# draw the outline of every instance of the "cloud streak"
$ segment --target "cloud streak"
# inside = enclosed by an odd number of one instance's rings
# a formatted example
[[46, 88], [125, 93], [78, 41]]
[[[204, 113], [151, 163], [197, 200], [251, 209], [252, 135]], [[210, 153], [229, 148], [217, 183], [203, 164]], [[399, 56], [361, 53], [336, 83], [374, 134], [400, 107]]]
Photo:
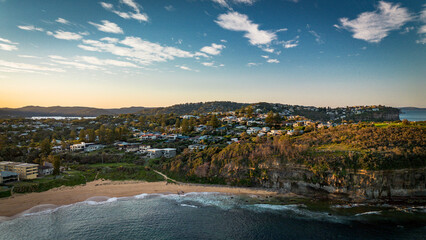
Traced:
[[94, 22], [87, 22], [90, 24], [94, 26], [100, 31], [109, 33], [122, 34], [124, 33], [122, 29], [116, 24], [107, 20], [101, 20], [102, 24], [92, 23]]
[[19, 43], [16, 43], [4, 38], [0, 38], [0, 50], [9, 51], [19, 50], [18, 49], [18, 47], [16, 45]]
[[47, 35], [52, 36], [58, 39], [67, 40], [79, 40], [83, 38], [81, 34], [70, 32], [59, 30], [54, 32], [46, 31]]
[[147, 22], [149, 19], [147, 14], [143, 13], [141, 13], [140, 9], [140, 5], [135, 2], [132, 0], [122, 0], [119, 2], [133, 9], [134, 12], [127, 12], [119, 11], [115, 9], [113, 4], [103, 2], [99, 2], [103, 8], [116, 14], [122, 18], [127, 19], [132, 19], [137, 20], [140, 22]]
[[207, 55], [203, 53], [199, 52], [192, 53], [175, 47], [165, 46], [142, 39], [138, 37], [128, 37], [118, 42], [111, 42], [92, 40], [83, 40], [83, 44], [77, 45], [82, 49], [90, 51], [107, 52], [117, 56], [125, 57], [140, 64], [147, 65], [151, 64], [155, 62], [164, 62], [178, 58], [191, 58], [195, 57], [202, 56], [206, 57]]

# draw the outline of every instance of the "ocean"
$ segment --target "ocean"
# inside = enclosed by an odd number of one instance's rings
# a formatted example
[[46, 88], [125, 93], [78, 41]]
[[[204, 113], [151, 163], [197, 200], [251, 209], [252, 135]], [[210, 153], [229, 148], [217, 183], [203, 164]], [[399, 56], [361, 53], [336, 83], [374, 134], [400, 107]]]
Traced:
[[18, 217], [11, 219], [4, 218], [0, 223], [0, 239], [10, 240], [17, 239], [142, 239], [242, 239], [246, 240], [255, 239], [426, 239], [426, 212], [424, 207], [413, 209], [407, 208], [403, 210], [383, 208], [372, 211], [362, 206], [356, 205], [335, 205], [331, 206], [332, 211], [311, 210], [304, 204], [273, 205], [253, 202], [248, 197], [210, 193], [190, 193], [182, 195], [143, 194], [132, 197], [117, 198], [95, 197], [79, 203], [59, 207], [51, 205], [38, 206]]
[[426, 109], [401, 109], [401, 112], [399, 116], [400, 118], [400, 120], [406, 119], [410, 121], [426, 121]]

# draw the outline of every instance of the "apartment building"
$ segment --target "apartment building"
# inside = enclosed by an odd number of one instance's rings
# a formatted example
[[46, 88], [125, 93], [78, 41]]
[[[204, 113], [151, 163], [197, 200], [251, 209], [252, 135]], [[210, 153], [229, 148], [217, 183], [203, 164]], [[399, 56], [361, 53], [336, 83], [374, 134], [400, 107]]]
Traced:
[[19, 179], [33, 179], [37, 178], [38, 174], [38, 165], [36, 164], [17, 162], [7, 162], [3, 161], [1, 162], [0, 163], [0, 171], [6, 171], [18, 173]]

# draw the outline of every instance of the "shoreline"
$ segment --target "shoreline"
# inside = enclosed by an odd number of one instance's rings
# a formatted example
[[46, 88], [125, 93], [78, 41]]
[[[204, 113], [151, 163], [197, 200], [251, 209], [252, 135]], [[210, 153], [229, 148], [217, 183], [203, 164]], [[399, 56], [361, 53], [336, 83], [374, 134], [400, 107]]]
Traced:
[[69, 187], [64, 186], [43, 192], [36, 192], [21, 194], [15, 194], [9, 198], [0, 199], [0, 217], [12, 217], [24, 212], [34, 207], [41, 205], [52, 204], [58, 206], [73, 204], [85, 201], [90, 198], [102, 196], [109, 197], [128, 197], [146, 193], [147, 194], [159, 193], [164, 194], [174, 194], [196, 192], [216, 192], [225, 194], [246, 195], [256, 195], [281, 196], [294, 197], [299, 195], [290, 193], [286, 194], [282, 194], [277, 192], [253, 188], [232, 187], [226, 186], [194, 184], [185, 183], [183, 184], [172, 184], [165, 181], [157, 182], [131, 181], [122, 181], [97, 180], [81, 185]]

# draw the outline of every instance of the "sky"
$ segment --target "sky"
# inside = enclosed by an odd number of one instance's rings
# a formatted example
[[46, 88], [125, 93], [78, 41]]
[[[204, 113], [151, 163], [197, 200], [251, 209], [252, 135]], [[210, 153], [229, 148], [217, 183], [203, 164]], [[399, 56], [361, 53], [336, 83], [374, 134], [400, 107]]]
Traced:
[[0, 107], [45, 106], [82, 106], [108, 108], [135, 106], [156, 107], [191, 102], [220, 101], [232, 101], [249, 103], [266, 102], [313, 106], [347, 106], [374, 105], [426, 107], [426, 1], [305, 0], [70, 0], [0, 0]]

